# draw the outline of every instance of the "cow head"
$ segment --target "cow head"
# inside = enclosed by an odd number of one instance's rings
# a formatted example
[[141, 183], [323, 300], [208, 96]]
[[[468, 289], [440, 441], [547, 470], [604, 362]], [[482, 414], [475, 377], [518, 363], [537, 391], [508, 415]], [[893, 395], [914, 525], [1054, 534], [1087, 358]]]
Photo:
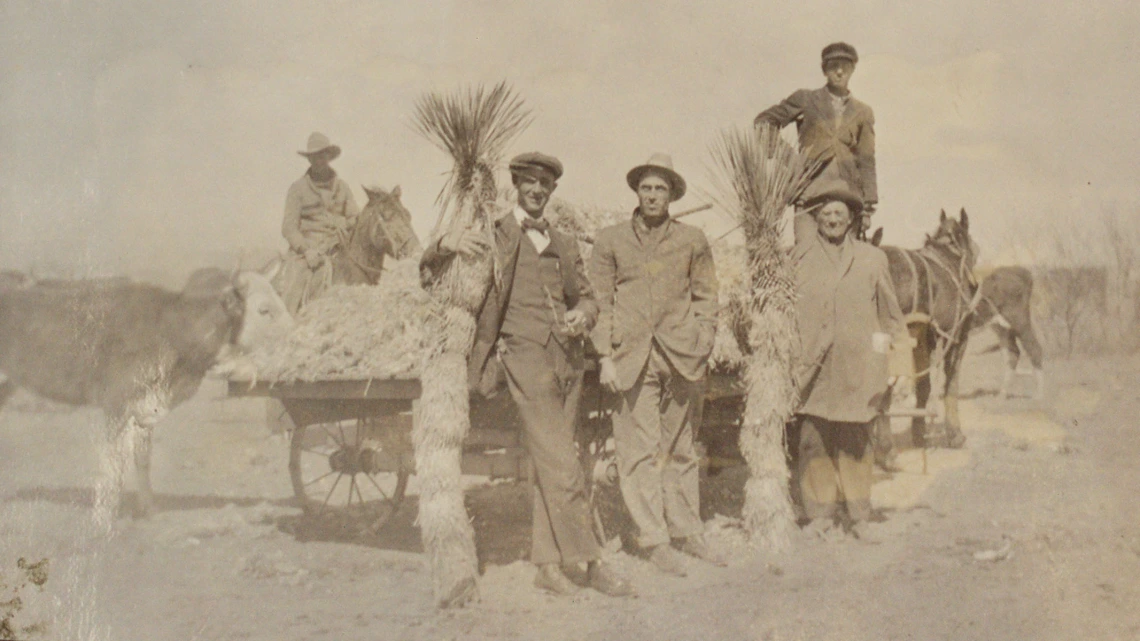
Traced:
[[249, 351], [270, 341], [281, 339], [292, 327], [294, 322], [283, 301], [270, 282], [277, 270], [273, 269], [270, 273], [265, 274], [255, 271], [242, 271], [236, 274], [223, 299], [223, 306], [232, 314], [241, 319], [240, 330], [234, 341], [238, 348]]

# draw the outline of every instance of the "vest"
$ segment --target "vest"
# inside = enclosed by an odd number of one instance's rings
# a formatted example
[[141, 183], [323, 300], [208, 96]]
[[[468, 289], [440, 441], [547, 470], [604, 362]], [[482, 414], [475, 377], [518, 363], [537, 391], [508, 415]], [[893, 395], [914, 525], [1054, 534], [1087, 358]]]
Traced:
[[517, 261], [509, 299], [499, 333], [524, 338], [545, 345], [550, 337], [555, 326], [555, 318], [551, 309], [552, 305], [560, 321], [567, 311], [560, 260], [552, 241], [540, 256], [533, 243], [524, 235], [520, 240]]

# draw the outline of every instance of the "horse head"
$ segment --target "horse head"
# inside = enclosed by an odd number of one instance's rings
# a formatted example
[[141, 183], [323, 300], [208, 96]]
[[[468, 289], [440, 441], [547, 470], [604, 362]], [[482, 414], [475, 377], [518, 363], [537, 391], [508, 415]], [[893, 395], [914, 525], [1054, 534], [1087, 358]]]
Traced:
[[400, 201], [401, 191], [398, 185], [388, 192], [377, 186], [364, 186], [368, 201], [358, 219], [358, 233], [363, 233], [369, 253], [381, 255], [387, 253], [398, 259], [408, 258], [422, 251], [420, 242], [411, 225], [411, 214]]
[[957, 219], [947, 216], [943, 209], [940, 214], [939, 226], [933, 235], [928, 235], [925, 245], [941, 248], [952, 254], [967, 268], [972, 270], [976, 263], [980, 249], [969, 234], [969, 218], [963, 207]]

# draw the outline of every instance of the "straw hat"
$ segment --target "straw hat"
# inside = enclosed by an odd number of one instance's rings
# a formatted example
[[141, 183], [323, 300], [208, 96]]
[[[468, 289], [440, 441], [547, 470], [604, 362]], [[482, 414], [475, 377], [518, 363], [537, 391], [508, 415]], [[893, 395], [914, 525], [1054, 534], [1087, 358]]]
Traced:
[[676, 201], [683, 197], [687, 188], [685, 180], [673, 168], [673, 164], [670, 156], [663, 153], [654, 153], [645, 163], [630, 170], [627, 174], [627, 183], [636, 193], [639, 183], [646, 174], [651, 172], [661, 175], [671, 184], [671, 201]]
[[337, 158], [341, 153], [341, 149], [339, 146], [332, 144], [327, 136], [318, 132], [313, 132], [308, 138], [306, 150], [297, 152], [302, 156], [309, 157], [326, 150], [331, 150], [331, 156], [330, 160]]

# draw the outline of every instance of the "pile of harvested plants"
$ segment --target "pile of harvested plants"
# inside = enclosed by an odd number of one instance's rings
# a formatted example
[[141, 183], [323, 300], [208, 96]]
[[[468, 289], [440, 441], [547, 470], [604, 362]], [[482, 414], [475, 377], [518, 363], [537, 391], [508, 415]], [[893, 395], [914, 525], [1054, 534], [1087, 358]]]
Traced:
[[807, 184], [812, 167], [773, 129], [765, 127], [756, 131], [726, 130], [711, 148], [721, 205], [738, 219], [744, 234], [749, 285], [741, 312], [747, 317], [746, 356], [743, 374], [747, 397], [740, 435], [740, 448], [751, 472], [745, 488], [744, 525], [754, 542], [773, 551], [788, 548], [795, 523], [785, 453], [785, 424], [791, 419], [799, 401], [793, 371], [799, 345], [793, 265], [780, 243], [785, 211]]
[[[440, 607], [460, 606], [477, 597], [478, 567], [473, 532], [462, 498], [460, 463], [463, 442], [470, 427], [466, 361], [473, 344], [477, 314], [493, 281], [499, 277], [496, 251], [479, 256], [455, 255], [426, 285], [433, 307], [428, 319], [428, 345], [423, 354], [421, 369], [422, 392], [413, 437], [417, 473], [421, 486], [418, 521], [424, 548], [429, 558], [435, 598]], [[439, 197], [440, 214], [431, 236], [433, 242], [453, 230], [474, 230], [485, 235], [488, 246], [494, 247], [495, 200], [498, 195], [494, 173], [507, 144], [529, 124], [531, 118], [520, 100], [504, 82], [487, 91], [482, 87], [449, 95], [428, 93], [416, 105], [415, 129], [451, 156], [454, 164], [448, 181]]]

